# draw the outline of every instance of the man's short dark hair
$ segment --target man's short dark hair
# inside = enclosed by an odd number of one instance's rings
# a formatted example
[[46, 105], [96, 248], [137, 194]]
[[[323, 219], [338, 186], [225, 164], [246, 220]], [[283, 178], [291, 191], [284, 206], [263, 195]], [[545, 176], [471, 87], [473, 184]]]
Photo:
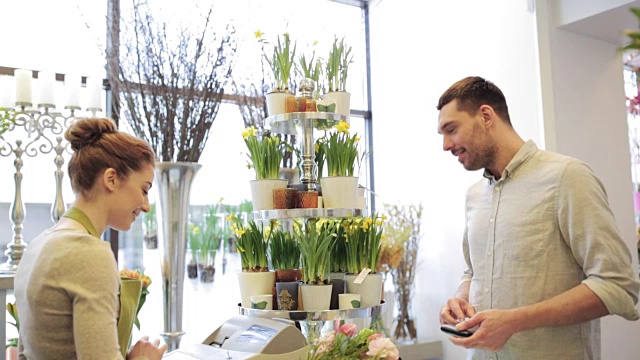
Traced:
[[500, 89], [493, 83], [477, 76], [467, 77], [458, 81], [452, 85], [444, 92], [440, 98], [437, 106], [437, 110], [441, 110], [446, 105], [452, 101], [457, 100], [458, 110], [466, 112], [474, 116], [481, 105], [488, 105], [508, 124], [512, 127], [505, 97]]

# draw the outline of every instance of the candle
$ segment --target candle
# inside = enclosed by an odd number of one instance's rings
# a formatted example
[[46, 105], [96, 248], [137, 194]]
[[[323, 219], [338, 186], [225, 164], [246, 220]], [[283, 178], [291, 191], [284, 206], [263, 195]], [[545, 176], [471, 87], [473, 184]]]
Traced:
[[51, 108], [55, 108], [54, 93], [55, 73], [48, 71], [40, 71], [38, 74], [38, 80], [40, 89], [39, 93], [40, 95], [38, 105], [42, 104], [43, 106]]
[[88, 100], [87, 109], [101, 109], [102, 103], [102, 79], [98, 77], [87, 77], [87, 88]]
[[65, 107], [70, 108], [80, 108], [79, 93], [81, 83], [81, 79], [80, 75], [76, 74], [69, 74], [65, 75], [64, 82], [65, 85], [66, 99]]
[[31, 110], [38, 110], [39, 106], [42, 102], [41, 103], [40, 98], [41, 92], [39, 91], [40, 89], [40, 83], [41, 83], [40, 79], [36, 78], [31, 80], [31, 88], [32, 96], [31, 103], [33, 103], [29, 106], [26, 106], [26, 109]]
[[15, 105], [15, 91], [14, 80], [12, 76], [4, 75], [0, 75], [0, 107], [9, 108], [13, 108]]
[[20, 69], [15, 69], [14, 73], [16, 88], [16, 98], [15, 96], [16, 103], [21, 103], [30, 104], [32, 101], [32, 95], [31, 86], [33, 74], [32, 70]]

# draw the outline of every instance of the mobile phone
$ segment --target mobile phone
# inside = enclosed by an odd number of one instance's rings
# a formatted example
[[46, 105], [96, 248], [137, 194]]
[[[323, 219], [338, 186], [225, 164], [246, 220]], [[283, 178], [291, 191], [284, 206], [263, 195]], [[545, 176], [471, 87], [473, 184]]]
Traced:
[[440, 328], [443, 332], [459, 337], [469, 337], [474, 334], [475, 328], [470, 329], [466, 330], [457, 330], [455, 326], [450, 324], [442, 324]]

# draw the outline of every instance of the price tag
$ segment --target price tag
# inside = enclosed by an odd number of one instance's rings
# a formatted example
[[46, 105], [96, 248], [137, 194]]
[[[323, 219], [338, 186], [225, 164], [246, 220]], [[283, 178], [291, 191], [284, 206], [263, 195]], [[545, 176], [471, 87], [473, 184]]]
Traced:
[[360, 272], [354, 281], [355, 284], [361, 284], [364, 280], [367, 275], [371, 272], [371, 269], [365, 268]]

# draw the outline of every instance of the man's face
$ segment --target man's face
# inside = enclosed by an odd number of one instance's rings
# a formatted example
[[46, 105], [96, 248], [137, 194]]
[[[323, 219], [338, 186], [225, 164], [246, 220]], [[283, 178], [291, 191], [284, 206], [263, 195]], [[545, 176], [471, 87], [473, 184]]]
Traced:
[[439, 115], [438, 132], [443, 135], [443, 150], [451, 152], [466, 169], [471, 171], [489, 167], [494, 163], [496, 154], [495, 144], [487, 132], [481, 112], [477, 111], [475, 115], [471, 115], [467, 112], [458, 110], [457, 100], [453, 100], [442, 108]]

